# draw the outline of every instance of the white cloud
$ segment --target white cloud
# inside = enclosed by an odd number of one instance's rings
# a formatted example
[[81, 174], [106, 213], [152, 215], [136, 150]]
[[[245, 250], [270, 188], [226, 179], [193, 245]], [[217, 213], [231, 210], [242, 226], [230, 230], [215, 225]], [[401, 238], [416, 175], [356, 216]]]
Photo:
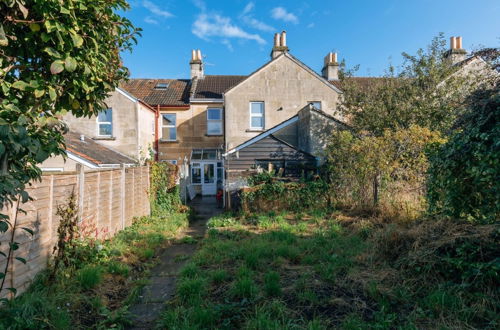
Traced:
[[150, 11], [154, 15], [166, 18], [173, 17], [174, 15], [167, 11], [162, 9], [154, 3], [148, 0], [144, 0], [143, 2], [143, 6]]
[[281, 7], [277, 7], [271, 10], [271, 15], [274, 19], [279, 20], [285, 21], [286, 22], [290, 22], [296, 25], [299, 21], [297, 16], [292, 13], [288, 12], [285, 8]]
[[149, 23], [147, 24], [151, 24], [158, 25], [159, 23], [158, 21], [149, 16], [147, 16], [146, 18], [145, 16], [144, 22]]
[[313, 28], [315, 25], [315, 23], [311, 23], [307, 25], [307, 28]]
[[220, 42], [227, 47], [230, 52], [233, 52], [234, 50], [234, 49], [231, 43], [228, 39], [224, 39]]
[[204, 12], [205, 10], [206, 12], [206, 5], [204, 1], [202, 0], [193, 0], [194, 5], [199, 9]]
[[248, 13], [252, 12], [255, 6], [254, 2], [249, 2], [245, 7], [242, 14], [243, 15], [250, 14]]
[[260, 44], [266, 44], [265, 40], [260, 37], [260, 35], [248, 33], [232, 23], [230, 18], [224, 17], [217, 14], [209, 14], [201, 13], [193, 24], [192, 29], [192, 33], [202, 39], [207, 40], [211, 37], [234, 38], [253, 40]]
[[255, 6], [254, 2], [249, 2], [245, 7], [241, 15], [240, 14], [240, 19], [248, 26], [255, 29], [266, 32], [272, 32], [277, 30], [273, 27], [253, 17], [252, 12], [255, 7]]

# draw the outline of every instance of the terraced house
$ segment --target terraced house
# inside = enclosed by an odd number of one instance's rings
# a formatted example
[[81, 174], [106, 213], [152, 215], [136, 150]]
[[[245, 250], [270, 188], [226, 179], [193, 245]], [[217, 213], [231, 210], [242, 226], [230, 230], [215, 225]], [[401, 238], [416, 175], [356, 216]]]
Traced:
[[[72, 130], [83, 129], [91, 138], [138, 160], [150, 156], [145, 151], [150, 150], [158, 161], [167, 161], [185, 168], [191, 194], [214, 195], [219, 188], [228, 191], [239, 189], [244, 184], [247, 176], [260, 168], [281, 170], [283, 175], [300, 175], [321, 163], [321, 152], [326, 145], [328, 135], [332, 130], [345, 127], [344, 119], [336, 109], [342, 94], [342, 87], [339, 80], [339, 65], [336, 53], [327, 53], [323, 60], [323, 68], [321, 73], [316, 72], [291, 54], [287, 45], [286, 32], [275, 34], [269, 61], [248, 75], [206, 75], [201, 50], [192, 50], [189, 79], [132, 79], [124, 83], [108, 100], [110, 107], [98, 116], [84, 121], [68, 118]], [[481, 58], [467, 58], [461, 39], [452, 37], [448, 57], [455, 63], [462, 63], [469, 71], [482, 66]], [[378, 78], [350, 78], [362, 85], [369, 85], [376, 82]], [[127, 96], [136, 106], [127, 106], [117, 101]]]

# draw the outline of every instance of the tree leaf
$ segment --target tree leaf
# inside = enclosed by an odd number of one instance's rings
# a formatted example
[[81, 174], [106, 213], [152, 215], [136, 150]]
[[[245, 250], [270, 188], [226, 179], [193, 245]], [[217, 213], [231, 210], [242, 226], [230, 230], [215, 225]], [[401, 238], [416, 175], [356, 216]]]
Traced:
[[5, 276], [5, 274], [1, 272], [0, 273], [0, 279], [3, 279]]
[[19, 257], [15, 257], [15, 259], [16, 259], [24, 264], [26, 264], [27, 263], [26, 259]]
[[60, 60], [55, 60], [51, 65], [50, 69], [52, 74], [57, 74], [61, 73], [64, 69], [64, 62]]
[[45, 52], [51, 56], [56, 58], [60, 58], [62, 57], [60, 53], [51, 47], [47, 47], [44, 49], [44, 53]]
[[35, 23], [33, 23], [29, 25], [30, 28], [32, 32], [36, 32], [40, 31], [41, 28], [39, 24]]
[[71, 36], [73, 43], [75, 47], [80, 48], [83, 44], [83, 39], [80, 35], [76, 34], [71, 34]]
[[30, 85], [25, 82], [20, 80], [15, 82], [12, 85], [12, 87], [20, 90], [25, 91], [28, 86]]
[[3, 221], [0, 221], [0, 232], [4, 232], [3, 233], [7, 231], [9, 227], [7, 223], [8, 222]]
[[20, 2], [18, 1], [17, 3], [19, 8], [23, 15], [25, 19], [28, 17], [28, 13], [29, 13], [28, 9]]
[[0, 46], [8, 46], [9, 41], [5, 34], [5, 32], [2, 23], [0, 23]]
[[33, 230], [29, 228], [25, 227], [20, 228], [27, 232], [33, 236], [34, 234]]
[[57, 97], [56, 91], [53, 89], [55, 88], [49, 87], [49, 96], [51, 101], [55, 101]]
[[3, 252], [0, 251], [0, 255], [3, 255], [1, 256], [7, 257], [7, 255]]
[[36, 89], [34, 92], [36, 98], [40, 98], [41, 97], [45, 94], [45, 90], [41, 89]]
[[10, 248], [14, 251], [18, 250], [19, 248], [19, 244], [16, 242], [11, 242], [13, 243], [9, 243]]
[[68, 56], [65, 60], [65, 67], [68, 72], [72, 72], [76, 70], [77, 66], [77, 63], [75, 59], [71, 57]]

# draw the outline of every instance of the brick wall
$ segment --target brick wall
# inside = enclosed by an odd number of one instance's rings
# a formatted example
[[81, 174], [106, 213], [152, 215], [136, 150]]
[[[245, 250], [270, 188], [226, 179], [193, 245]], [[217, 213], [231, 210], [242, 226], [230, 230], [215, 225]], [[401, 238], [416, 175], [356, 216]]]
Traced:
[[[13, 257], [20, 257], [27, 260], [26, 264], [14, 259], [10, 263], [5, 287], [13, 287], [17, 289], [19, 294], [27, 288], [36, 274], [45, 268], [57, 241], [57, 230], [60, 219], [56, 214], [57, 206], [66, 204], [72, 191], [76, 194], [81, 228], [90, 236], [102, 238], [110, 238], [118, 231], [131, 225], [134, 217], [149, 215], [150, 207], [148, 195], [149, 183], [149, 167], [145, 166], [85, 172], [81, 171], [52, 174], [43, 174], [41, 182], [35, 182], [27, 190], [33, 200], [21, 205], [21, 209], [27, 213], [19, 212], [17, 216], [18, 229], [14, 240], [20, 244], [19, 250], [15, 251]], [[7, 253], [8, 243], [12, 233], [10, 229], [8, 233], [0, 234], [0, 251]], [[1, 210], [0, 212], [10, 216], [11, 222], [15, 217], [15, 208], [8, 207]], [[0, 272], [3, 272], [6, 264], [6, 258], [0, 255]], [[34, 231], [33, 237], [19, 227], [27, 227]], [[4, 297], [9, 293], [5, 290], [0, 293], [0, 297]]]

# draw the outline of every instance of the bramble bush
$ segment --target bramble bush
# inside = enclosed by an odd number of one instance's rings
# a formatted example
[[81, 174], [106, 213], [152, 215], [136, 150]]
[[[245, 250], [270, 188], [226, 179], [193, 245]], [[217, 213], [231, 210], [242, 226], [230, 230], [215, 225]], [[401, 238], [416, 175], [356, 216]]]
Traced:
[[176, 182], [178, 175], [178, 169], [176, 166], [166, 162], [152, 162], [150, 165], [150, 177], [151, 183], [150, 194], [151, 210], [152, 216], [165, 216], [179, 210], [181, 206], [180, 195], [178, 186]]
[[436, 148], [431, 152], [428, 185], [429, 211], [457, 219], [464, 219], [472, 222], [483, 223], [492, 223], [500, 221], [500, 101], [500, 93], [496, 90], [479, 92], [474, 98], [479, 98], [482, 102], [476, 102], [471, 111], [460, 120], [462, 124], [460, 131], [453, 136], [448, 143]]

